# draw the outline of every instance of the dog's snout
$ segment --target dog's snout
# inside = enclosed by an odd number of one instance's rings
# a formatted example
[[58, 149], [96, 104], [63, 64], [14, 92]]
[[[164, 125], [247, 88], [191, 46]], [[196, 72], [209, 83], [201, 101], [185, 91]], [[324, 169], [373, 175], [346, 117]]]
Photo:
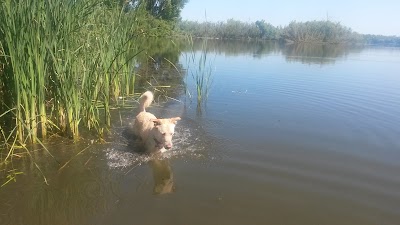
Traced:
[[167, 149], [171, 149], [172, 148], [172, 144], [168, 144], [164, 147]]

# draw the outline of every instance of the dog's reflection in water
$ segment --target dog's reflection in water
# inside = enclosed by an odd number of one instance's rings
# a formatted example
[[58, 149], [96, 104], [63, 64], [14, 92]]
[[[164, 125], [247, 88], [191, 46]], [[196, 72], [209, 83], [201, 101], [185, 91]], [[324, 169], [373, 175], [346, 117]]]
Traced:
[[172, 170], [168, 159], [156, 159], [156, 158], [149, 161], [149, 165], [151, 166], [153, 173], [154, 182], [154, 186], [153, 193], [158, 195], [172, 193], [175, 189]]

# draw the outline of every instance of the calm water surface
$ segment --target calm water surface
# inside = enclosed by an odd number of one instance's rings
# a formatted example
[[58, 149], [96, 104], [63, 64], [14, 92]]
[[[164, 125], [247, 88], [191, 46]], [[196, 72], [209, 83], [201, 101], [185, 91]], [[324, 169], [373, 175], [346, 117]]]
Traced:
[[[259, 43], [228, 43], [218, 42], [209, 44], [208, 63], [212, 72], [208, 98], [201, 107], [197, 106], [191, 75], [184, 78], [188, 88], [180, 85], [166, 103], [161, 96], [149, 110], [158, 116], [181, 116], [182, 120], [178, 123], [174, 150], [157, 158], [137, 153], [138, 144], [132, 137], [131, 125], [136, 111], [131, 109], [115, 112], [111, 143], [90, 145], [48, 140], [56, 161], [43, 151], [34, 152], [34, 156], [49, 184], [44, 184], [42, 175], [30, 160], [22, 159], [15, 162], [25, 174], [17, 176], [17, 182], [9, 184], [0, 189], [0, 224], [250, 224], [333, 224], [366, 225], [399, 224], [400, 218], [400, 72], [400, 49], [376, 47], [346, 49], [322, 46], [291, 46], [263, 45]], [[183, 52], [180, 58], [181, 65], [190, 72], [196, 67], [187, 63], [190, 52]]]

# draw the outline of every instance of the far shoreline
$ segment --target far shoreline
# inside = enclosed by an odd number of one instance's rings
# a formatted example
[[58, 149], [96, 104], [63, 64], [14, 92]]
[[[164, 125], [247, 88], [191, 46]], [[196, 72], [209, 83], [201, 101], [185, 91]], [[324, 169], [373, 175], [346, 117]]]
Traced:
[[391, 36], [367, 34], [361, 34], [354, 31], [350, 28], [340, 24], [340, 22], [334, 22], [327, 20], [300, 22], [293, 21], [288, 25], [283, 27], [279, 26], [274, 26], [262, 20], [254, 22], [244, 22], [234, 19], [230, 19], [225, 22], [203, 22], [184, 20], [178, 21], [178, 31], [182, 32], [196, 38], [203, 38], [221, 40], [270, 40], [281, 41], [285, 43], [301, 43], [324, 44], [353, 44], [368, 46], [381, 46], [400, 47], [400, 36]]

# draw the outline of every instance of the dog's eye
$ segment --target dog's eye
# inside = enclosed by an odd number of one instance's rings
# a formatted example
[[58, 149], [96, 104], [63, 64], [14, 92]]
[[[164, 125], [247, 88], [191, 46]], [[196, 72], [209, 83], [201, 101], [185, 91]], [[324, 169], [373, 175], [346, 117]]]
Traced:
[[165, 134], [167, 133], [162, 133], [163, 136], [167, 135]]

